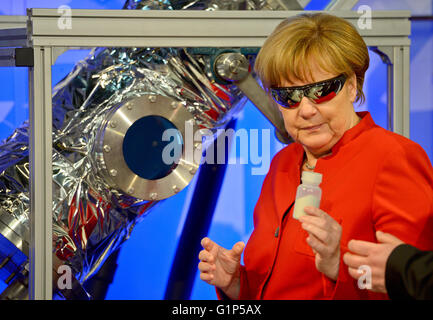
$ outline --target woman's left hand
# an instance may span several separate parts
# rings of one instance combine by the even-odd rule
[[[340,242],[342,231],[341,225],[325,212],[317,208],[311,207],[306,207],[304,210],[307,215],[300,217],[299,220],[302,224],[302,228],[308,232],[307,242],[315,254],[315,261],[317,270],[323,273],[332,280],[336,281],[338,276],[340,260]]]

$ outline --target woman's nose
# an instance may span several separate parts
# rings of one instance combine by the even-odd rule
[[[317,113],[317,109],[314,103],[309,99],[304,96],[301,101],[298,108],[299,108],[299,115],[304,118],[309,118],[313,116]]]

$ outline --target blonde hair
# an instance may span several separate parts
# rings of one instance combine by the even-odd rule
[[[341,18],[332,15],[321,13],[302,14],[287,19],[280,23],[270,36],[266,40],[255,61],[255,70],[267,91],[273,86],[279,86],[283,80],[290,81],[297,79],[305,82],[313,80],[313,70],[317,65],[324,71],[338,75],[343,74],[349,77],[355,74],[357,82],[357,92],[356,101],[361,100],[362,104],[365,100],[363,89],[364,76],[369,64],[369,58],[367,46],[353,25]]]

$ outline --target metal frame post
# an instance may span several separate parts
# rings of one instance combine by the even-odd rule
[[[410,84],[410,47],[405,45],[401,46],[380,46],[373,49],[382,59],[383,62],[387,64],[387,89],[388,109],[392,108],[392,110],[388,110],[388,129],[404,136],[410,139],[410,92],[409,88]]]
[[[34,67],[29,68],[29,123],[30,135],[29,139],[30,153],[29,158],[30,174],[30,212],[31,232],[29,290],[29,299],[40,300],[52,300],[52,272],[53,268],[52,259],[53,244],[52,239],[52,116],[51,63],[52,59],[50,48],[34,46]]]
[[[408,138],[410,137],[410,93],[409,89],[410,81],[410,47],[408,46],[393,47],[393,127],[394,131]]]

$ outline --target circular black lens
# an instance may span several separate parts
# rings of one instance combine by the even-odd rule
[[[177,161],[181,157],[183,148],[183,142],[182,135],[170,121],[160,116],[146,116],[134,122],[127,131],[123,141],[123,154],[125,161],[130,169],[137,175],[144,179],[153,180],[160,179],[171,173],[177,167]],[[165,140],[162,139],[165,131]]]

